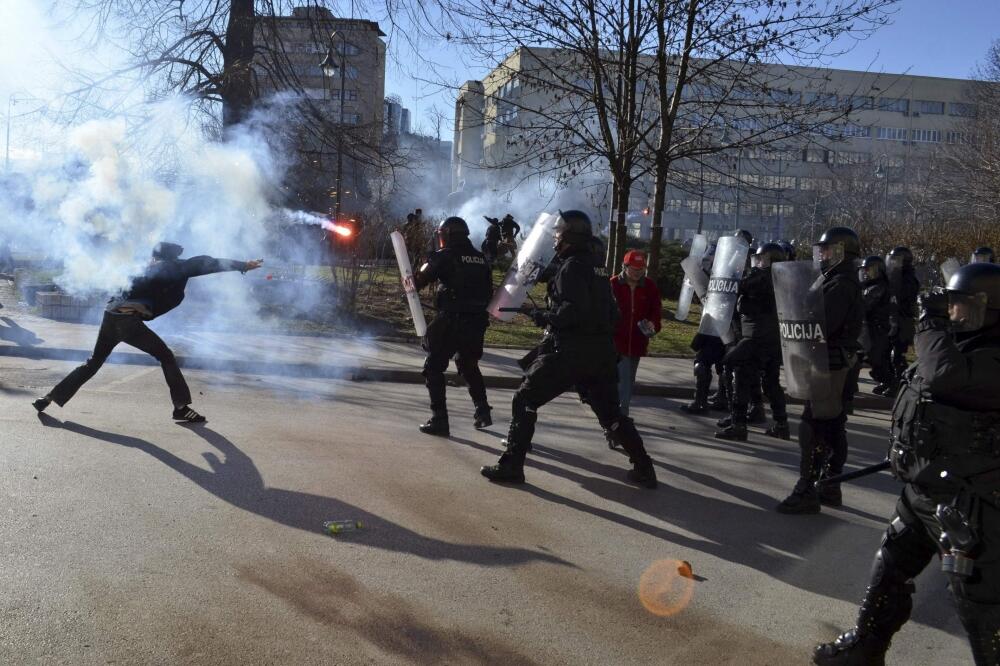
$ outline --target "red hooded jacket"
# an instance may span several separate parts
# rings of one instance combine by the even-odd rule
[[[617,323],[614,336],[617,351],[620,355],[641,357],[647,355],[649,340],[638,328],[638,322],[644,319],[651,321],[657,333],[661,330],[662,305],[659,291],[655,283],[647,277],[643,277],[638,286],[633,290],[623,275],[619,274],[611,278],[612,289],[622,316]]]

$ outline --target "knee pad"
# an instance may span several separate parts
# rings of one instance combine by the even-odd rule
[[[697,378],[704,379],[706,378],[711,379],[712,370],[711,365],[703,362],[696,362],[694,365],[694,376]]]
[[[518,419],[529,418],[534,421],[537,417],[537,407],[529,402],[520,391],[514,393],[512,400],[512,416],[514,420]]]
[[[997,664],[1000,660],[1000,605],[975,602],[956,594],[955,599],[959,617],[967,633],[975,664]]]

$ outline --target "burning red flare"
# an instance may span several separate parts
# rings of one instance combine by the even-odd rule
[[[323,226],[328,230],[342,237],[346,238],[351,237],[354,233],[352,226],[331,222],[325,222]]]

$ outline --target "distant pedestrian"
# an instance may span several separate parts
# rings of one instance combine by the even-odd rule
[[[205,422],[206,418],[190,408],[191,394],[173,354],[166,344],[145,322],[152,320],[177,307],[183,300],[188,279],[207,274],[229,271],[247,272],[261,266],[263,260],[239,261],[201,256],[186,259],[178,259],[184,250],[180,245],[169,243],[158,243],[152,252],[153,260],[143,275],[136,278],[129,289],[120,296],[112,299],[107,306],[92,355],[85,363],[74,370],[45,396],[34,401],[33,405],[41,414],[53,401],[62,408],[85,383],[95,375],[118,344],[124,342],[149,354],[159,361],[168,385],[174,408],[173,419],[185,422]]]
[[[660,293],[654,281],[646,277],[647,257],[641,250],[630,250],[625,254],[621,273],[611,278],[612,289],[622,316],[617,322],[614,337],[616,349],[619,355],[618,371],[619,383],[619,400],[622,414],[627,417],[640,358],[647,355],[650,338],[661,330],[662,307]]]

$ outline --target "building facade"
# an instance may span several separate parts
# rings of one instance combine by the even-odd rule
[[[889,224],[923,215],[943,152],[960,149],[966,138],[962,124],[977,110],[966,101],[970,82],[966,80],[760,64],[758,83],[738,95],[726,92],[730,112],[709,117],[703,110],[715,107],[718,87],[701,83],[687,85],[683,99],[689,110],[685,124],[712,123],[714,129],[699,136],[717,136],[740,147],[673,162],[663,220],[664,238],[685,239],[700,230],[713,237],[743,226],[762,239],[811,234],[832,220],[875,219]],[[544,48],[516,51],[482,81],[469,81],[461,88],[456,105],[452,190],[474,191],[500,180],[510,183],[552,178],[545,151],[565,162],[575,146],[551,141],[573,121],[584,127],[595,119],[581,115],[566,87],[587,90],[588,81],[572,81],[570,56]],[[591,209],[602,221],[610,218],[608,176],[596,162],[561,176],[559,187],[578,188],[582,207]],[[649,174],[640,176],[632,188],[629,234],[647,240],[652,220],[653,183]],[[794,118],[795,125],[764,141],[732,141],[735,132],[749,136],[776,118]],[[561,72],[557,86],[545,85],[552,72]]]

